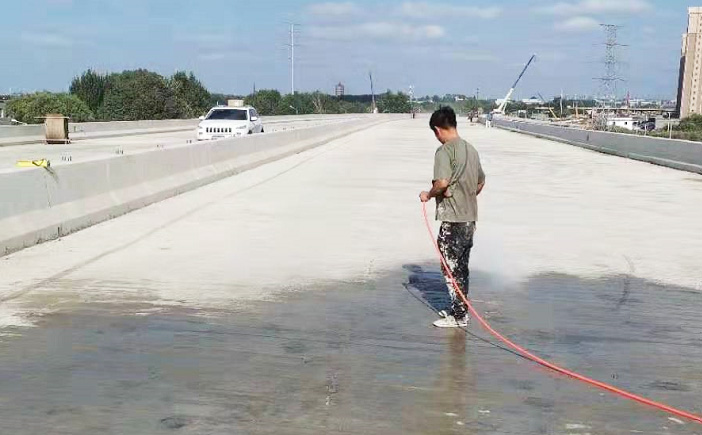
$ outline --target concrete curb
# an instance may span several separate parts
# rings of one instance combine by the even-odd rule
[[[0,203],[0,257],[30,246],[60,237],[151,204],[259,166],[308,150],[390,120],[391,116],[339,123],[335,125],[273,133],[266,135],[193,144],[157,151],[151,151],[47,169],[32,169],[0,174],[0,196],[17,200]]]

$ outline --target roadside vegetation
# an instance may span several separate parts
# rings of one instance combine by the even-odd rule
[[[681,120],[677,126],[673,126],[672,131],[670,136],[675,139],[679,139],[702,142],[702,115],[697,114],[693,114]],[[669,138],[669,133],[666,129],[662,129],[651,132],[653,136]]]
[[[263,115],[359,113],[370,113],[372,104],[372,95],[350,95],[339,98],[322,92],[300,93],[283,95],[278,90],[262,90],[247,96],[230,95],[209,92],[193,73],[180,71],[168,77],[143,69],[125,71],[118,73],[100,73],[89,69],[72,81],[68,93],[40,92],[13,97],[7,104],[7,111],[11,117],[21,122],[31,124],[44,122],[42,117],[50,113],[57,113],[70,117],[72,122],[183,119],[195,118],[206,113],[214,105],[226,105],[228,99],[244,99],[246,104],[254,106]],[[382,113],[410,113],[409,95],[388,91],[375,97],[378,111]]]
[[[702,142],[702,115],[694,114],[681,120],[679,124],[672,126],[670,132],[666,126],[662,128],[646,132],[642,130],[631,130],[619,127],[609,127],[607,131],[619,133],[638,135],[644,135],[655,137],[676,139]]]

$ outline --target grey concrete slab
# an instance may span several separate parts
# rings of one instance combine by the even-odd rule
[[[702,433],[699,427],[609,395],[551,373],[496,346],[474,325],[466,333],[431,329],[432,311],[446,302],[438,266],[421,221],[417,193],[430,179],[434,141],[424,119],[387,123],[146,208],[61,239],[15,253],[0,261],[0,321],[0,420],[10,433],[291,433],[436,433],[559,434]],[[702,378],[697,368],[702,352],[699,317],[701,235],[699,231],[702,177],[507,132],[473,127],[462,131],[480,150],[488,177],[473,255],[472,295],[478,307],[502,331],[539,354],[591,376],[698,413]]]

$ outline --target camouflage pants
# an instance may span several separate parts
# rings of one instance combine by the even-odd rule
[[[461,223],[443,222],[441,225],[438,238],[438,244],[449,268],[460,289],[467,298],[469,290],[469,266],[470,252],[473,245],[473,237],[475,230],[475,222]],[[465,316],[467,310],[464,303],[456,293],[448,274],[444,267],[442,269],[451,299],[451,307],[448,313],[457,318],[461,318]]]

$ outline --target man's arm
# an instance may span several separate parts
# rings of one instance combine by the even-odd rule
[[[440,179],[438,180],[434,180],[430,191],[424,191],[420,193],[420,200],[423,202],[428,202],[430,199],[441,196],[444,196],[449,186],[449,180]]]
[[[476,191],[476,196],[480,194],[483,189],[485,185],[485,179],[486,177],[481,164],[480,160],[478,158],[478,183]]]
[[[435,154],[433,183],[430,191],[424,191],[420,193],[420,200],[423,202],[427,202],[432,198],[438,197],[445,194],[450,184],[450,179],[452,175],[450,160],[448,154],[440,148]]]

